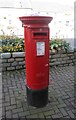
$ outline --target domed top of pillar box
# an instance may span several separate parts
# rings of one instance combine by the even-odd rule
[[[24,17],[20,17],[18,18],[22,21],[23,25],[33,25],[37,24],[42,25],[47,25],[52,21],[53,17],[43,16],[22,16]]]

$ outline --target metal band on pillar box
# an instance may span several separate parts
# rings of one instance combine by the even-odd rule
[[[24,27],[24,35],[25,43],[26,59],[25,57],[26,61],[26,86],[27,98],[27,102],[31,105],[37,107],[42,107],[46,105],[47,105],[48,101],[48,92],[49,76],[49,28],[48,24],[52,21],[53,18],[52,17],[42,16],[25,16],[23,17],[19,17],[20,21],[21,20]]]

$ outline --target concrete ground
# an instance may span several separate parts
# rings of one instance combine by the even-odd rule
[[[75,117],[75,110],[74,110],[76,107],[74,103],[74,66],[68,66],[64,67],[55,67],[50,68],[50,72],[49,91],[49,102],[46,107],[40,108],[36,108],[31,106],[27,104],[26,95],[26,88],[25,84],[26,78],[25,73],[25,69],[8,72],[3,72],[2,75],[2,81],[3,85],[2,92],[3,90],[2,99],[2,103],[3,101],[2,108],[2,117],[5,118],[17,118],[21,119],[24,118],[26,120],[29,118],[42,118],[46,119],[51,118],[51,119],[58,118],[70,118],[70,119]]]

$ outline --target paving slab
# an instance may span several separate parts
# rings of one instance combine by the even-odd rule
[[[51,118],[51,119],[58,118],[74,118],[74,112],[76,108],[74,104],[74,70],[74,66],[66,66],[64,67],[51,67],[50,70],[49,78],[50,76],[49,85],[49,92],[48,90],[49,95],[49,99],[48,103],[45,107],[41,108],[38,108],[28,105],[26,98],[27,98],[26,91],[26,71],[25,69],[12,71],[2,72],[2,107],[2,118],[8,119],[9,118],[17,118],[21,119],[22,118],[26,119],[31,118],[44,118],[45,120]]]

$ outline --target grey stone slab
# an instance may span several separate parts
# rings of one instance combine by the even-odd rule
[[[11,110],[15,110],[17,107],[16,103],[15,106],[13,103],[11,106]]]
[[[0,110],[2,110],[2,103],[0,103]]]
[[[12,115],[11,111],[6,111],[6,118],[12,118]]]
[[[64,108],[60,108],[60,110],[63,116],[67,116],[68,115],[65,109]]]
[[[57,58],[56,61],[62,61],[64,59],[60,57],[61,58]]]
[[[68,113],[71,118],[74,118],[74,115],[72,111],[70,110],[69,109]]]
[[[34,118],[34,119],[39,117],[38,116],[37,114],[32,114],[32,115],[25,117],[29,119],[30,117],[31,119]]]
[[[14,58],[10,58],[11,59],[7,59],[9,60],[7,61],[11,63],[14,62]]]
[[[59,108],[66,107],[67,106],[64,102],[64,104],[60,104],[56,106]]]
[[[7,67],[7,69],[8,71],[13,70],[15,70],[15,67]]]
[[[69,52],[68,56],[73,56],[72,52],[71,55]]]
[[[17,113],[13,114],[12,118],[13,117],[14,118],[19,118],[18,114]]]
[[[16,104],[15,98],[11,98],[11,105],[14,104]]]
[[[62,114],[60,113],[52,115],[53,120],[55,118],[63,118]]]
[[[9,105],[11,106],[6,106],[6,111],[11,110],[12,110],[12,111],[16,109],[16,105]]]
[[[6,106],[10,106],[10,102],[5,102],[4,104],[5,108]]]
[[[2,67],[9,67],[10,65],[10,63],[4,63],[3,62]]]
[[[18,62],[14,61],[15,62],[11,63],[11,66],[17,66],[18,64]]]
[[[64,57],[63,60],[68,60],[70,58],[68,57]]]
[[[21,61],[23,62],[19,62],[19,65],[25,65],[25,61]]]
[[[61,54],[61,57],[67,57],[67,54]]]
[[[22,106],[18,108],[18,113],[23,112],[23,110]]]
[[[10,102],[10,96],[6,96],[5,98],[5,102]]]
[[[66,63],[62,66],[68,66],[70,64],[66,64]]]
[[[74,55],[69,58],[74,59]]]
[[[2,108],[0,108],[0,119],[2,116]]]
[[[51,56],[53,57],[51,58],[58,58],[62,56],[60,54],[56,54]]]
[[[42,119],[42,118],[45,118],[44,114],[41,112],[41,113],[38,113],[39,120],[41,118]],[[47,117],[47,116],[46,117]]]
[[[5,116],[6,113],[5,108],[2,104],[2,116]]]
[[[76,59],[73,59],[73,62],[76,62]]]
[[[18,113],[19,117],[21,117],[25,116],[25,112],[22,112]]]
[[[42,112],[42,109],[33,109],[35,110],[31,109],[30,112],[31,114],[38,113]]]
[[[58,60],[56,59],[50,59],[50,62],[54,62]]]
[[[66,61],[61,61],[61,64],[66,64],[68,62]]]
[[[68,116],[68,115],[64,117],[64,119],[68,119],[69,118],[69,120],[71,120],[70,116]]]
[[[30,115],[30,111],[25,111],[25,116],[29,116]]]
[[[7,63],[8,61],[8,59],[3,59],[2,58],[1,63]]]
[[[12,53],[12,56],[15,58],[21,57],[25,57],[25,53],[23,52],[16,52]]]
[[[51,116],[46,116],[46,120],[47,119],[51,118]]]
[[[51,115],[55,114],[54,110],[51,110],[43,112],[45,116]]]
[[[52,66],[55,65],[53,66],[59,65],[62,63],[58,61],[59,62],[56,62],[50,63],[50,66]]]
[[[1,58],[11,58],[11,53],[1,53]]]
[[[72,60],[68,60],[68,61],[65,62],[67,63],[72,63]]]
[[[54,110],[55,114],[60,112],[60,110],[56,107],[58,106],[53,106],[52,109]]]
[[[20,62],[21,61],[25,61],[24,58],[15,58],[16,61]]]
[[[19,109],[18,111],[18,108],[16,108],[12,110],[13,115],[14,114],[18,113]]]
[[[69,63],[69,67],[70,66],[74,65],[74,63]]]

